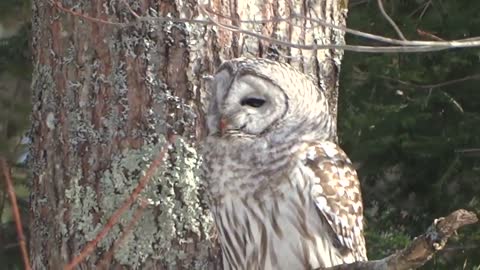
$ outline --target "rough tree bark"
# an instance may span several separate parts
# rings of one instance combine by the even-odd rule
[[[101,0],[53,1],[33,0],[33,44],[34,54],[32,134],[33,139],[32,154],[33,184],[31,198],[30,252],[33,269],[60,269],[77,255],[87,242],[95,238],[113,212],[132,191],[149,164],[171,134],[180,134],[161,167],[142,194],[140,202],[147,206],[125,242],[115,248],[113,256],[103,260],[122,233],[129,232],[128,224],[134,217],[140,203],[134,205],[98,244],[96,250],[80,264],[80,269],[106,268],[111,269],[213,269],[218,265],[218,254],[213,245],[210,215],[201,200],[200,178],[196,173],[199,165],[196,147],[203,134],[201,108],[207,82],[203,76],[212,74],[216,66],[226,59],[243,56],[266,57],[290,63],[317,78],[319,86],[326,90],[330,99],[332,113],[336,115],[338,77],[342,52],[337,50],[305,51],[275,45],[210,25],[153,21],[138,21],[124,3],[129,2],[132,9],[141,16],[205,19],[199,11],[197,1]],[[254,24],[242,23],[241,20],[268,19],[296,14],[325,20],[338,25],[345,25],[347,1],[322,0],[316,1],[228,1],[211,1],[209,8],[233,19],[216,17],[219,21],[259,32],[267,36],[294,43],[344,43],[343,34],[321,27],[313,28],[309,20],[298,20],[293,22],[275,21]],[[98,20],[121,23],[139,22],[126,25],[111,25]]]

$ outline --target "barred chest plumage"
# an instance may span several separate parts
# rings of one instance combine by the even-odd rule
[[[230,143],[223,145],[222,140],[216,140],[214,145],[206,143],[213,150],[219,147],[229,147],[219,151],[212,151],[204,156],[208,178],[208,190],[211,197],[211,207],[221,242],[225,269],[309,269],[341,263],[341,256],[332,244],[332,240],[325,227],[326,225],[319,214],[311,197],[311,185],[306,168],[299,159],[292,158],[301,145],[289,144],[276,148],[275,152],[257,149],[262,145],[252,145],[247,159],[241,156],[243,151]]]
[[[365,241],[363,235],[363,209],[359,180],[351,162],[341,148],[334,141],[334,121],[330,113],[326,96],[322,90],[318,89],[316,81],[288,65],[264,59],[241,59],[228,60],[218,68],[210,86],[206,123],[208,134],[204,147],[206,185],[210,200],[210,208],[214,216],[223,252],[226,269],[310,269],[316,267],[325,267],[356,260],[366,260]]]

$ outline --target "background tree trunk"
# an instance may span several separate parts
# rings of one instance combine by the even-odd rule
[[[31,198],[30,250],[33,269],[59,269],[77,255],[88,241],[93,240],[112,214],[137,185],[139,179],[171,134],[178,134],[182,139],[176,140],[166,160],[143,192],[140,201],[148,205],[130,233],[127,224],[133,219],[140,204],[134,205],[110,231],[97,248],[81,265],[81,269],[91,269],[96,266],[114,269],[212,269],[218,266],[218,253],[212,244],[212,225],[209,214],[202,200],[196,147],[203,134],[202,100],[206,96],[204,75],[210,75],[222,60],[242,56],[266,57],[290,63],[317,78],[319,86],[328,92],[332,113],[336,114],[338,76],[342,52],[333,50],[307,51],[273,45],[257,39],[209,25],[146,21],[133,25],[116,26],[93,21],[86,16],[112,22],[134,22],[135,18],[122,1],[88,0],[60,1],[58,7],[44,0],[35,0],[33,4],[33,46],[34,54],[32,134],[33,139],[32,154],[33,184]],[[236,1],[212,1],[210,9],[235,19],[216,18],[221,22],[260,32],[264,35],[293,43],[344,43],[343,34],[320,27],[309,29],[312,25],[309,21],[275,22],[256,24],[241,23],[240,20],[269,19],[299,14],[306,17],[319,18],[338,25],[345,25],[346,1],[282,1],[252,2]],[[142,16],[151,16],[196,19],[202,18],[195,1],[145,1],[129,1],[133,10]],[[127,241],[115,248],[113,257],[103,260],[119,237],[129,231]]]

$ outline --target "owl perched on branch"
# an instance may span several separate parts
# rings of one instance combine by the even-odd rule
[[[225,62],[219,68],[212,82],[207,115],[208,134],[204,146],[204,153],[207,191],[210,199],[209,205],[214,217],[223,255],[224,269],[309,269],[325,267],[367,259],[363,231],[363,208],[358,177],[348,157],[334,142],[329,141],[333,136],[333,121],[329,113],[327,101],[324,95],[307,76],[288,65],[263,59],[248,59],[242,58]]]

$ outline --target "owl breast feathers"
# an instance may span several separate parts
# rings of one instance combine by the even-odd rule
[[[262,59],[246,59],[242,58],[225,62],[219,67],[212,83],[207,115],[208,135],[204,144],[204,166],[209,205],[213,214],[223,254],[224,269],[312,269],[367,259],[363,231],[363,207],[358,177],[348,157],[333,141],[332,121],[325,96],[311,79],[288,65]]]

